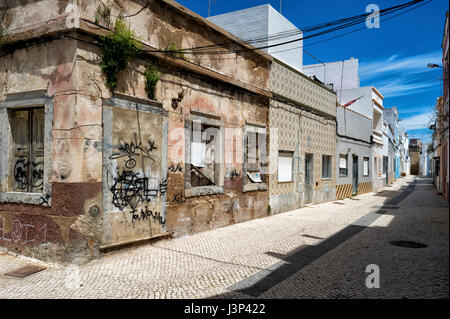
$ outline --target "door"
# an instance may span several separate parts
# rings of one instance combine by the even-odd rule
[[[358,166],[358,156],[353,155],[352,175],[353,187],[353,194],[357,194],[358,190],[358,175],[359,171]]]
[[[385,182],[387,186],[388,184],[389,178],[388,180],[389,174],[388,159],[388,157],[386,156],[382,157],[384,158],[386,170],[385,175],[386,173],[385,178]]]
[[[313,154],[307,154],[309,153],[305,154],[305,203],[310,203],[312,199],[313,176]]]

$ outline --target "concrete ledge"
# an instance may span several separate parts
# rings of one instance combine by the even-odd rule
[[[267,184],[263,183],[250,183],[252,184],[247,184],[243,186],[242,192],[246,192],[262,190],[267,190],[268,188]]]
[[[224,190],[223,191],[223,186],[200,186],[196,187],[193,187],[185,190],[185,197],[189,197],[205,195],[222,194]]]

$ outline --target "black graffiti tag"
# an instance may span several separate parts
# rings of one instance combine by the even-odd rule
[[[41,204],[40,202],[40,204],[44,206],[49,206],[49,202],[50,196],[49,194],[46,194],[44,198],[44,196],[40,197]]]
[[[154,222],[156,220],[159,224],[163,225],[166,223],[166,219],[162,216],[160,212],[154,212],[146,207],[145,208],[140,210],[140,214],[133,211],[131,212],[133,221],[143,221],[152,218]]]
[[[180,204],[185,202],[186,201],[185,198],[182,193],[177,193],[179,194],[175,194],[173,199],[173,203],[175,203]]]
[[[182,168],[179,163],[175,166],[173,165],[175,164],[171,164],[168,168],[169,171],[173,173],[179,172],[183,172]]]
[[[150,153],[157,148],[154,141],[148,141],[148,147],[144,147],[141,142],[137,143],[137,142],[126,143],[121,140],[119,145],[115,145],[114,148],[118,150],[110,156],[110,159],[116,159],[124,157],[129,157],[125,162],[125,167],[130,170],[136,166],[136,161],[133,157],[138,157],[142,155],[142,157],[151,159],[153,162],[154,160]]]
[[[16,162],[14,168],[14,179],[19,189],[25,190],[29,184],[28,171],[31,167],[31,186],[37,188],[42,186],[43,184],[44,171],[43,167],[44,163],[42,162],[31,162],[30,166],[30,161],[26,160],[26,158],[19,158]]]
[[[135,211],[137,207],[146,201],[150,201],[156,197],[164,195],[167,189],[167,184],[166,179],[156,187],[150,187],[149,178],[128,170],[123,170],[121,174],[119,174],[117,178],[114,179],[114,183],[110,189],[113,195],[113,199],[112,201],[115,207],[122,209],[129,207],[134,211]]]
[[[18,189],[26,189],[28,185],[28,170],[29,162],[24,158],[19,158],[16,162],[14,168],[14,180],[16,181]]]

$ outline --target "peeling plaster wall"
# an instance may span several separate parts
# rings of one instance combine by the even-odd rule
[[[94,45],[66,38],[43,43],[23,49],[19,48],[9,55],[0,59],[0,103],[9,94],[44,89],[53,104],[51,155],[51,206],[0,202],[0,246],[38,259],[68,263],[81,263],[100,256],[100,245],[150,237],[166,232],[174,236],[180,236],[268,215],[268,191],[242,192],[242,127],[248,123],[267,127],[269,99],[242,88],[184,70],[169,63],[153,58],[152,63],[157,66],[162,75],[156,89],[156,99],[166,116],[168,131],[160,130],[160,118],[154,121],[140,112],[144,121],[141,128],[142,138],[154,138],[162,147],[166,144],[168,161],[154,173],[161,179],[167,175],[167,192],[157,205],[166,222],[164,226],[134,227],[129,213],[120,211],[111,222],[111,203],[104,202],[111,194],[111,187],[104,175],[105,147],[111,147],[122,138],[134,138],[136,127],[129,124],[130,112],[116,113],[111,123],[113,144],[105,144],[104,112],[107,108],[105,102],[113,97],[105,85],[105,79],[99,67],[100,49]],[[233,129],[233,134],[225,136],[231,157],[223,167],[223,193],[205,196],[185,197],[184,174],[185,145],[184,134],[185,120],[193,113],[216,117],[224,128]],[[181,46],[221,43],[229,40],[213,28],[203,25],[194,16],[184,16],[163,1],[150,1],[150,10],[145,10],[133,20],[132,29],[144,40],[157,47],[166,46],[164,34],[170,34],[169,40]],[[91,18],[98,1],[64,1],[42,0],[9,6],[9,44],[15,33],[20,38],[35,34],[36,27],[53,25],[55,32],[60,29],[52,23],[65,19],[72,12],[79,12]],[[254,52],[242,54],[234,59],[208,59],[196,60],[199,65],[262,89],[268,88],[270,60]],[[126,70],[120,74],[117,91],[132,97],[147,99],[143,74],[148,60],[133,59]],[[124,1],[124,12],[135,12],[139,7],[140,1]],[[34,14],[34,3],[46,8]],[[123,9],[113,6],[113,15]],[[125,158],[115,162],[124,165]],[[79,16],[75,14],[75,27]]]
[[[146,4],[147,0],[125,0],[119,1],[108,0],[103,1],[111,10],[110,24],[102,23],[107,27],[113,27],[115,16],[120,14],[125,17],[131,29],[142,42],[156,49],[166,49],[173,44],[177,49],[215,45],[220,45],[220,48],[212,48],[205,51],[212,52],[228,52],[229,50],[223,43],[237,43],[225,37],[221,32],[226,32],[217,26],[211,27],[211,23],[173,1],[154,0],[148,2],[148,7],[140,11]],[[268,72],[270,65],[270,61],[259,54],[251,51],[236,53],[224,55],[208,54],[193,54],[185,53],[184,56],[177,56],[190,62],[261,88],[267,88],[269,79]],[[95,22],[95,13],[101,1],[85,1],[80,11],[80,17]],[[231,49],[239,48],[239,45],[231,45]]]
[[[77,42],[70,40],[59,40],[24,49],[19,49],[0,60],[0,82],[1,102],[9,94],[44,89],[53,104],[53,118],[46,119],[46,125],[51,125],[53,136],[50,147],[51,153],[45,153],[45,161],[51,160],[51,201],[50,206],[7,202],[0,203],[0,238],[1,246],[40,259],[52,261],[81,263],[99,255],[98,247],[101,229],[98,217],[92,217],[88,211],[95,206],[100,210],[102,206],[101,165],[102,158],[101,153],[102,130],[101,123],[101,108],[91,103],[89,99],[78,91],[77,77],[78,69],[76,60]]]

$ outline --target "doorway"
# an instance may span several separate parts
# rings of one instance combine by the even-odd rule
[[[358,156],[354,155],[353,154],[352,172],[353,195],[357,194],[358,192],[358,177],[359,172],[358,163]]]
[[[307,153],[305,155],[305,203],[310,203],[312,199],[313,189],[313,154]]]

